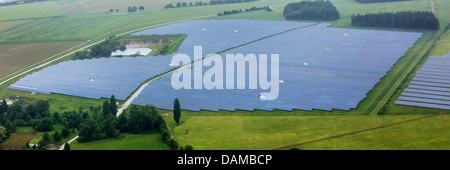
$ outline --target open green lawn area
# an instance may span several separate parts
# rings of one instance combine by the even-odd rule
[[[144,134],[135,134],[121,133],[119,137],[115,138],[111,138],[99,140],[94,141],[85,143],[79,143],[77,140],[70,144],[72,150],[168,150],[170,149],[166,144],[162,142],[160,134],[155,131]]]
[[[0,21],[9,20],[19,20],[21,19],[40,18],[46,17],[63,16],[68,14],[60,7],[56,1],[45,1],[47,2],[29,3],[28,3],[20,5],[16,5],[4,6],[0,7]]]
[[[355,115],[357,116],[277,116],[275,112],[272,116],[223,116],[219,115],[215,116],[195,116],[183,115],[182,118],[185,117],[178,127],[170,117],[167,117],[169,123],[174,130],[174,134],[177,141],[182,145],[190,144],[196,149],[272,149],[277,149],[282,147],[315,140],[328,137],[381,126],[416,118],[423,117],[423,115],[373,116]],[[391,149],[405,149],[405,146],[411,146],[407,149],[426,149],[427,144],[434,144],[434,141],[441,141],[440,146],[450,146],[450,141],[448,135],[444,135],[448,129],[450,116],[448,115],[441,115],[436,117],[423,119],[385,128],[387,130],[380,129],[371,133],[373,131],[367,131],[370,135],[371,139],[379,139],[373,141],[365,146],[357,145],[349,145],[344,149],[359,149],[368,148]],[[338,149],[343,148],[336,144],[325,148],[329,149]],[[420,136],[424,139],[418,144],[415,143],[416,136]],[[359,135],[358,133],[347,136],[350,138],[354,135],[356,139]],[[402,138],[395,139],[398,134]],[[318,146],[312,149],[319,149],[322,147]],[[403,130],[405,130],[405,134],[400,134]],[[385,142],[389,146],[383,147]],[[427,132],[433,134],[427,136]],[[421,147],[414,147],[419,144]],[[397,129],[391,131],[387,129]],[[322,142],[326,144],[327,140]],[[431,145],[430,148],[436,148]],[[187,128],[188,134],[185,133]],[[440,120],[435,122],[432,120]],[[385,138],[390,135],[388,139]],[[386,134],[390,131],[389,135]]]
[[[450,150],[450,133],[447,132],[450,128],[450,115],[447,114],[398,125],[374,130],[327,140],[311,143],[299,146],[299,148],[308,150],[309,149],[319,149],[323,150],[325,149],[342,150],[346,149],[359,150]]]

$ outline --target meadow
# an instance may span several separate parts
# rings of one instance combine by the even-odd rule
[[[168,150],[170,149],[166,144],[162,142],[160,134],[155,131],[151,131],[143,134],[135,134],[121,133],[119,137],[99,140],[94,141],[85,143],[79,143],[77,140],[70,144],[72,150]]]
[[[353,115],[349,116],[330,115],[326,116],[278,116],[274,114],[270,116],[254,116],[249,113],[248,116],[228,116],[219,114],[215,115],[201,116],[191,116],[183,111],[181,124],[177,126],[173,120],[170,120],[171,116],[167,116],[167,121],[173,129],[176,140],[182,145],[189,144],[193,146],[197,149],[230,149],[234,150],[257,149],[291,149],[283,147],[296,144],[353,132],[373,128],[403,121],[422,117],[423,115],[376,116]],[[436,132],[428,131],[433,134],[428,136],[430,142],[436,138],[441,139],[439,135],[445,133],[445,129]],[[369,147],[375,148],[384,142],[375,140]],[[372,138],[380,138],[384,137],[383,133],[374,133]],[[419,131],[416,135],[427,137],[426,131]],[[411,142],[412,138],[408,138],[405,134],[402,139],[405,142]],[[347,146],[347,149],[356,149],[357,145]],[[440,129],[440,126],[433,126],[428,129]],[[399,146],[393,146],[390,149],[403,149]],[[414,132],[414,128],[405,132]],[[395,138],[395,134],[391,134],[391,139]],[[328,149],[339,149],[335,146]],[[408,125],[405,122],[405,127],[413,127]],[[447,121],[450,117],[446,115],[445,117]],[[433,118],[429,118],[419,121],[425,121]],[[428,140],[423,140],[424,146]],[[401,143],[403,141],[399,140],[395,142]],[[322,143],[327,144],[326,140]],[[410,149],[419,149],[411,147]],[[446,120],[442,120],[441,124]],[[446,139],[446,143],[450,142]],[[397,126],[392,126],[391,129]]]
[[[0,21],[25,19],[40,18],[48,17],[63,16],[67,15],[67,13],[60,7],[56,1],[46,1],[44,2],[34,3],[30,3],[19,5],[4,6],[0,7]]]

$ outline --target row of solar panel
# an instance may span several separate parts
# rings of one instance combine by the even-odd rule
[[[447,66],[450,66],[450,62],[446,62],[450,54],[448,54],[441,57],[435,57],[433,56],[428,59],[420,70],[417,71],[415,76],[408,87],[404,91],[395,103],[400,105],[404,105],[424,107],[430,108],[445,109],[450,110],[450,71]]]

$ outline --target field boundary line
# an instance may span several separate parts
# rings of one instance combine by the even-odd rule
[[[393,123],[388,124],[374,127],[345,133],[326,137],[308,141],[290,145],[285,146],[281,147],[274,148],[271,150],[279,150],[288,149],[299,146],[300,145],[308,144],[322,141],[330,139],[332,139],[347,136],[356,134],[369,131],[385,128],[398,125],[403,124],[410,122],[416,121],[429,118],[436,117],[442,115],[442,113],[436,113],[438,114],[433,114],[415,118],[410,119]]]

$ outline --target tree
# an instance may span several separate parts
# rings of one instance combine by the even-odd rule
[[[110,115],[108,115],[105,120],[104,119],[101,125],[102,128],[104,133],[109,137],[114,137],[118,136],[118,134],[117,130],[118,124],[116,116]]]
[[[63,151],[64,150],[70,150],[70,144],[69,143],[65,143]]]
[[[167,142],[167,140],[171,139],[169,132],[167,130],[163,130],[161,133],[161,137],[163,142]]]
[[[55,122],[56,123],[60,122],[60,118],[61,119],[59,114],[60,113],[56,112],[53,114],[53,118]]]
[[[41,149],[42,149],[44,146],[46,150],[47,141],[43,139],[41,139],[38,143],[38,148]]]
[[[99,132],[100,130],[97,123],[94,119],[90,118],[88,118],[84,123],[80,124],[80,129],[78,141],[81,142],[87,142],[95,140],[99,138]]]
[[[180,104],[178,98],[176,98],[174,102],[174,110],[173,108],[174,119],[179,126],[180,119],[181,117],[181,113]]]
[[[112,9],[109,10],[110,14],[111,13],[115,11]]]
[[[110,110],[113,115],[116,116],[117,114],[118,109],[117,102],[114,95],[112,95],[110,101]]]
[[[106,100],[103,102],[102,111],[104,117],[105,115],[105,117],[110,114],[112,114],[111,109],[110,103]]]
[[[43,132],[49,131],[53,130],[53,119],[49,117],[46,117],[40,120],[38,125],[36,129],[37,130]]]
[[[43,140],[47,142],[50,142],[51,141],[50,136],[47,132],[45,132],[42,139]]]
[[[3,99],[1,105],[2,110],[3,108],[3,113],[7,112],[8,108],[8,107],[7,103],[5,99]],[[0,112],[1,114],[1,110]]]
[[[128,130],[128,122],[127,118],[125,114],[121,114],[118,118],[118,124],[120,133],[121,132],[127,132]]]
[[[184,150],[194,150],[192,146],[190,145],[186,145],[184,148]]]
[[[61,133],[62,137],[66,138],[67,137],[70,135],[70,130],[66,128],[63,128],[61,131]]]
[[[7,134],[7,130],[2,126],[0,126],[0,143],[2,143],[4,141],[8,138]]]
[[[52,136],[54,141],[56,142],[60,142],[62,138],[61,134],[57,131],[55,131]]]
[[[179,146],[177,142],[173,139],[168,139],[170,140],[167,140],[166,144],[172,149],[178,149]]]
[[[144,6],[140,6],[139,9],[140,11],[144,10]]]

